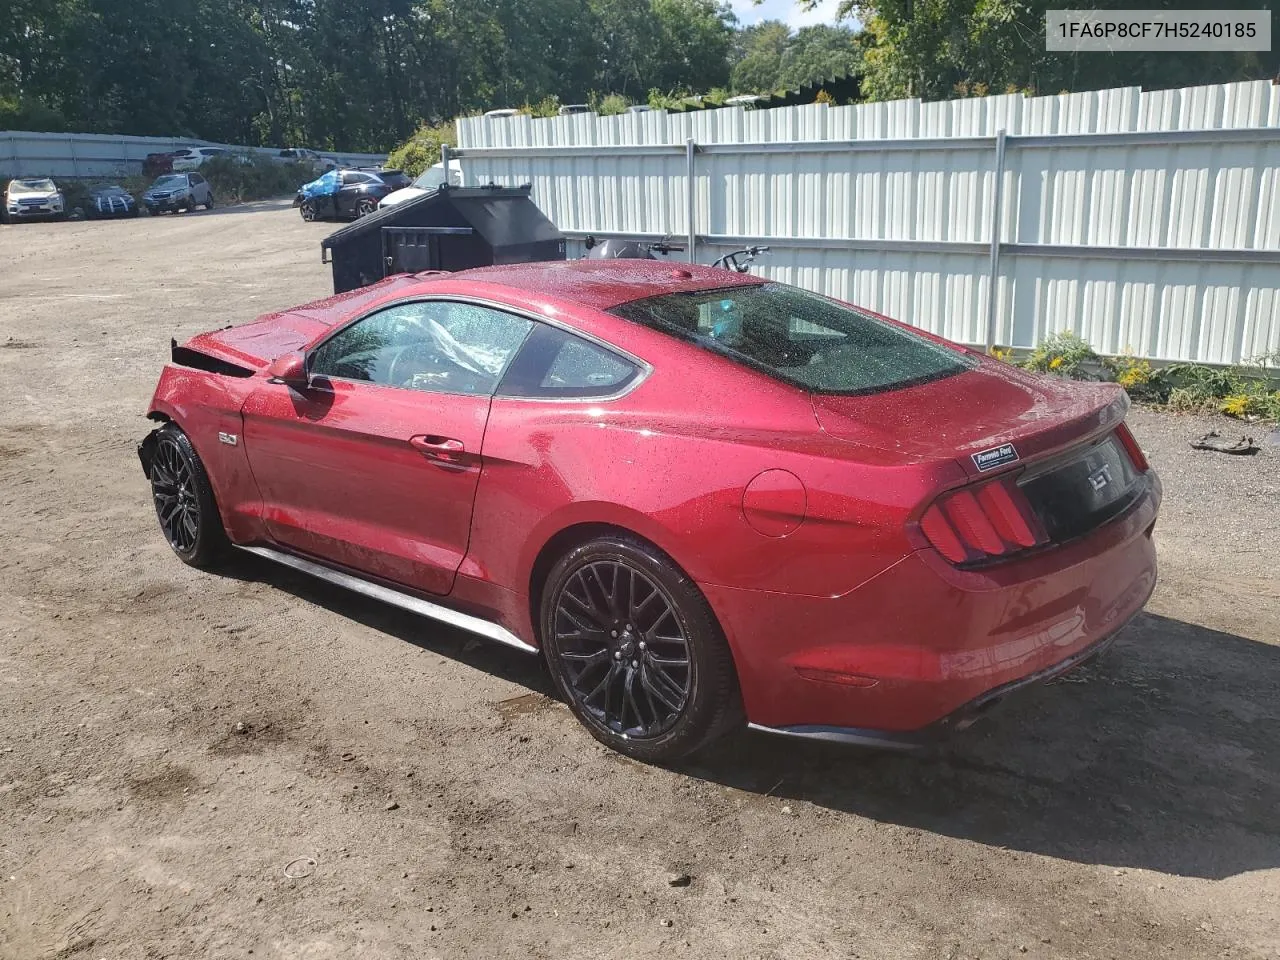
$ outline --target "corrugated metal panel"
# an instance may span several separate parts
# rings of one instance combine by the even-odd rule
[[[533,183],[535,200],[563,230],[607,233],[688,234],[684,156],[550,156],[531,152],[507,158],[466,157],[466,148],[605,145],[764,144],[772,148],[699,155],[694,184],[695,230],[700,236],[760,238],[774,246],[771,258],[757,262],[760,273],[866,305],[959,341],[985,343],[990,267],[988,252],[996,188],[993,140],[950,144],[940,138],[992,138],[1001,129],[1008,133],[999,235],[1003,244],[1061,244],[1078,250],[1003,250],[996,282],[995,341],[1027,348],[1055,330],[1075,330],[1104,352],[1131,351],[1155,358],[1233,362],[1280,349],[1280,262],[1219,262],[1213,250],[1280,251],[1280,141],[1139,142],[1135,139],[1019,144],[1018,137],[1280,127],[1280,86],[1262,82],[1147,92],[1129,88],[1032,98],[1001,96],[937,103],[910,100],[839,107],[813,105],[765,110],[503,120],[467,119],[458,125],[467,182]],[[776,149],[773,144],[891,140],[878,149]],[[918,241],[938,246],[927,252],[863,248],[857,241]],[[697,259],[707,263],[729,248],[701,243]],[[1207,251],[1204,260],[1157,252],[1151,248]],[[832,241],[787,244],[786,238]]]

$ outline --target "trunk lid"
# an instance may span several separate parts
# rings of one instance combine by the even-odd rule
[[[813,394],[814,414],[822,430],[834,438],[895,453],[910,463],[954,459],[970,478],[996,474],[1003,467],[1049,456],[1113,429],[1124,417],[1128,407],[1127,395],[1117,385],[1085,383],[1029,374],[995,360],[982,358],[973,369],[942,379],[897,390],[850,396]]]

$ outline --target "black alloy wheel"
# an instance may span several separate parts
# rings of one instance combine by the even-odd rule
[[[596,738],[631,757],[658,762],[672,761],[695,751],[727,731],[740,716],[739,696],[731,654],[712,612],[696,585],[664,555],[643,541],[611,536],[572,549],[551,571],[543,597],[542,634],[548,662],[558,686],[576,715]]]
[[[223,556],[227,541],[207,474],[188,437],[175,424],[167,424],[154,434],[155,440],[149,466],[149,476],[155,508],[162,532],[172,549],[184,562],[197,567],[210,567]]]

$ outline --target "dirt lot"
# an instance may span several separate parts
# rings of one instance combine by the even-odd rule
[[[328,292],[317,244],[329,227],[303,223],[286,205],[266,204],[163,219],[0,228],[0,957],[15,959],[556,957],[1175,958],[1280,957],[1280,445],[1247,459],[1188,451],[1198,422],[1138,412],[1132,422],[1167,485],[1158,537],[1163,576],[1149,610],[1098,665],[1013,701],[935,758],[905,759],[743,735],[706,760],[675,771],[638,765],[598,747],[554,700],[536,662],[247,558],[234,576],[201,575],[173,559],[156,526],[133,446],[149,427],[142,416],[171,335],[181,338]],[[668,885],[673,872],[690,874],[689,886]]]

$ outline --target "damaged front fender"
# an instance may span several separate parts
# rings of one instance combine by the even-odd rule
[[[150,481],[152,465],[154,461],[158,429],[149,434],[138,444],[137,451],[145,477]]]

